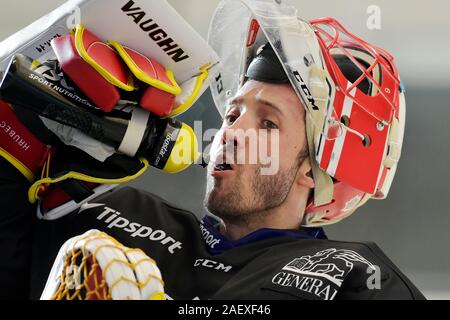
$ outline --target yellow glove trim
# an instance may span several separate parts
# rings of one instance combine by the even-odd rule
[[[87,182],[103,184],[119,184],[128,182],[133,180],[140,176],[148,169],[149,165],[148,161],[144,158],[139,159],[145,166],[135,174],[131,176],[127,176],[123,178],[111,179],[107,179],[103,178],[93,177],[77,172],[69,172],[61,177],[55,178],[48,177],[37,181],[31,186],[28,192],[28,198],[30,203],[32,204],[36,203],[38,199],[38,195],[41,185],[51,184],[58,183],[65,180],[70,179],[74,179],[83,181]]]
[[[28,181],[32,183],[35,180],[35,176],[33,172],[28,169],[25,165],[12,155],[2,148],[0,146],[0,156],[4,158],[10,163],[20,172],[26,177]]]
[[[81,57],[86,62],[92,67],[104,78],[109,82],[114,85],[126,91],[132,91],[136,89],[133,83],[133,79],[131,75],[129,75],[127,83],[124,83],[111,74],[109,71],[104,68],[96,61],[90,56],[84,47],[83,40],[83,36],[85,28],[79,24],[72,32],[75,36],[75,43],[76,49]]]
[[[112,46],[118,53],[127,65],[131,71],[139,80],[165,92],[169,93],[173,95],[178,95],[183,91],[177,83],[172,72],[170,70],[166,70],[166,74],[171,82],[171,85],[159,80],[154,78],[150,76],[139,67],[126,51],[123,46],[119,43],[115,41],[108,41],[108,45]],[[126,48],[128,49],[137,52],[130,48]]]
[[[192,93],[190,97],[182,104],[175,108],[168,116],[169,117],[173,117],[183,113],[188,109],[191,107],[194,102],[198,97],[201,89],[206,79],[208,78],[209,72],[207,68],[211,65],[209,64],[208,64],[201,67],[200,68],[200,72],[201,72],[197,77],[193,92]]]
[[[166,300],[165,298],[165,294],[162,292],[158,292],[154,294],[150,297],[149,301],[150,300]]]

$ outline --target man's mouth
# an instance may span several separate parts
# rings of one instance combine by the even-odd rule
[[[213,167],[212,176],[217,177],[224,177],[232,173],[235,168],[234,161],[233,163],[232,159],[227,159],[222,155],[219,157],[217,157]]]
[[[228,171],[233,170],[233,168],[230,164],[224,163],[223,164],[219,164],[215,165],[214,170],[215,171]]]
[[[212,175],[218,177],[226,176],[227,175],[231,173],[236,169],[235,160],[233,156],[233,154],[230,154],[224,151],[222,151],[215,155],[214,159],[213,160]]]

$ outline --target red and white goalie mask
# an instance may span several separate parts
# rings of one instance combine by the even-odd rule
[[[333,18],[325,18],[308,22],[299,18],[297,10],[285,0],[225,0],[220,3],[212,19],[209,34],[209,43],[220,56],[224,68],[215,77],[211,90],[217,108],[223,117],[228,100],[235,95],[243,80],[249,66],[261,47],[269,41],[290,82],[306,110],[307,137],[315,185],[313,196],[309,199],[303,222],[304,226],[319,226],[337,222],[350,215],[370,198],[383,199],[388,194],[400,156],[405,122],[405,102],[404,93],[393,57],[386,51],[370,44],[352,34]]]

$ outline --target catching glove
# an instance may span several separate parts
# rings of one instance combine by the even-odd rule
[[[61,248],[55,262],[40,300],[165,300],[164,285],[161,274],[155,261],[147,256],[142,250],[127,248],[110,236],[97,230],[91,230],[82,235],[68,240]]]

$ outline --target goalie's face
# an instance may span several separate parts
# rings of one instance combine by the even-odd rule
[[[307,153],[305,126],[305,111],[293,89],[289,84],[272,84],[249,80],[229,103],[220,132],[216,136],[211,150],[210,163],[208,167],[207,190],[204,203],[210,212],[229,222],[247,221],[262,214],[269,214],[271,210],[285,205],[287,201],[303,201],[298,192],[299,187],[308,190],[314,185],[308,173],[310,169]],[[294,197],[288,196],[294,193]]]

